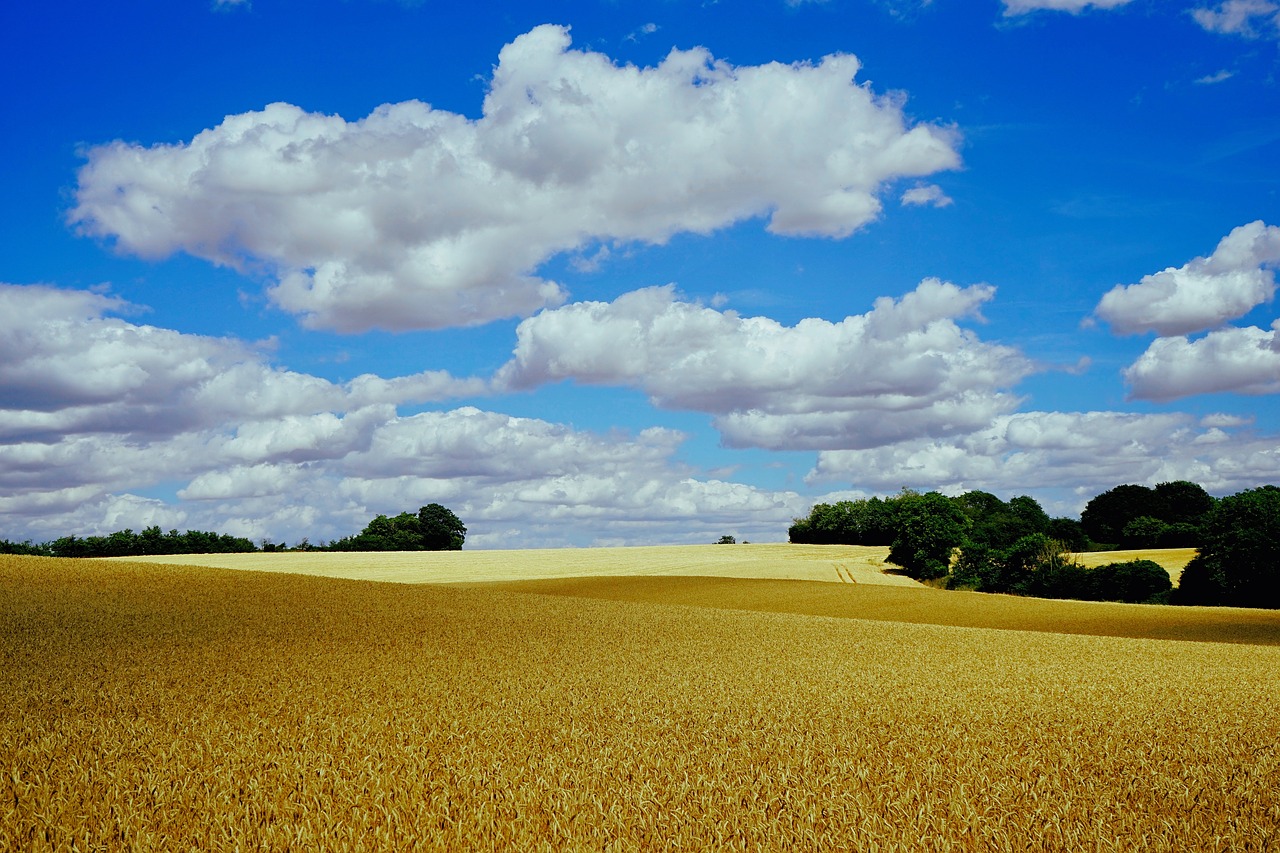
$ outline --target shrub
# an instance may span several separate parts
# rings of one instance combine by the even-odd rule
[[[1098,600],[1137,603],[1151,602],[1167,595],[1173,587],[1168,572],[1154,561],[1143,559],[1102,565],[1092,570],[1093,597]]]

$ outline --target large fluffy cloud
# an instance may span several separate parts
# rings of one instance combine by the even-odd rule
[[[844,482],[863,489],[890,491],[906,486],[957,492],[976,489],[1005,493],[1030,493],[1048,497],[1060,492],[1055,511],[1076,513],[1087,499],[1120,483],[1153,483],[1182,479],[1194,481],[1217,493],[1236,491],[1280,478],[1280,447],[1274,435],[1257,435],[1234,417],[1212,417],[1198,420],[1187,414],[1143,414],[1098,411],[1092,412],[1022,412],[996,418],[990,427],[948,440],[920,439],[870,449],[822,452],[810,477],[810,482]]]
[[[1269,267],[1280,262],[1280,228],[1256,221],[1234,229],[1220,241],[1212,255],[1195,259],[1182,266],[1145,276],[1137,284],[1115,287],[1101,299],[1095,314],[1123,334],[1153,331],[1162,336],[1182,335],[1216,327],[1229,320],[1243,316],[1256,306],[1272,299],[1276,288],[1274,273]]]
[[[514,358],[497,374],[497,385],[519,389],[568,378],[587,384],[633,385],[646,391],[657,406],[713,413],[726,444],[781,449],[820,449],[870,447],[905,438],[970,431],[1015,408],[1018,400],[1006,390],[1034,369],[1029,361],[1012,348],[983,342],[955,321],[972,316],[994,295],[994,288],[983,284],[963,288],[930,278],[900,299],[880,298],[871,311],[836,323],[809,318],[790,328],[764,317],[747,318],[679,300],[670,285],[629,293],[610,303],[584,302],[544,312],[519,324]]]
[[[878,96],[853,80],[860,67],[853,55],[831,55],[820,62],[733,67],[700,48],[673,52],[655,68],[620,67],[600,53],[572,50],[567,28],[542,25],[502,49],[480,119],[473,120],[414,101],[381,107],[353,123],[284,104],[230,117],[186,143],[146,147],[121,141],[91,149],[81,172],[72,219],[85,233],[113,239],[122,251],[155,258],[181,251],[240,269],[267,267],[276,277],[270,297],[309,325],[347,331],[456,326],[527,313],[565,300],[562,288],[535,272],[548,257],[601,242],[664,241],[677,232],[705,233],[745,218],[768,215],[771,232],[843,237],[879,215],[881,188],[898,178],[923,176],[959,165],[954,130],[908,123],[897,97]]]

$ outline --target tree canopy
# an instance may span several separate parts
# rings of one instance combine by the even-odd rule
[[[1187,604],[1221,604],[1250,607],[1280,608],[1280,488],[1269,485],[1242,492],[1220,500],[1209,514],[1202,528],[1202,539],[1198,554],[1184,569],[1175,601]]]
[[[1187,481],[1158,483],[1154,488],[1130,484],[1120,485],[1098,495],[1088,502],[1081,515],[1081,523],[1087,536],[1094,542],[1133,548],[1164,547],[1195,547],[1201,521],[1213,506],[1214,500],[1201,486]]]
[[[393,517],[378,515],[358,534],[335,541],[328,546],[328,550],[341,551],[372,551],[461,550],[465,541],[466,527],[452,511],[436,502],[422,507],[415,513],[403,512]]]

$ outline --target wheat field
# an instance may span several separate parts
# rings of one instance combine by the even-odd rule
[[[711,545],[432,552],[290,552],[142,557],[133,560],[250,570],[309,574],[318,576],[406,583],[447,583],[532,580],[567,577],[686,576],[788,579],[919,587],[918,582],[899,574],[885,573],[888,548],[875,546],[794,545],[776,544]]]
[[[1155,562],[1168,572],[1174,585],[1178,584],[1182,571],[1197,553],[1196,548],[1172,548],[1168,549],[1150,549],[1102,552],[1087,552],[1073,555],[1082,566],[1093,568],[1110,563],[1137,560],[1149,560]]]
[[[936,591],[792,581],[679,578],[611,580],[647,600],[610,600],[564,589],[550,595],[486,586],[402,585],[193,567],[0,556],[0,850],[563,850],[794,849],[841,850],[1270,850],[1280,844],[1279,618],[1265,611],[1234,611],[1257,627],[1254,643],[1223,643],[1094,636],[857,618],[884,597],[945,595]],[[662,584],[681,587],[707,580],[720,585],[695,606],[656,601]],[[848,597],[838,616],[784,611],[815,591]],[[1048,602],[1098,611],[1121,623],[1141,606]]]

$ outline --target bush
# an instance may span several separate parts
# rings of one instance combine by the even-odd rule
[[[1090,572],[1093,590],[1095,600],[1143,603],[1163,600],[1173,587],[1168,572],[1152,560],[1134,560],[1126,562],[1111,563],[1097,567]]]

